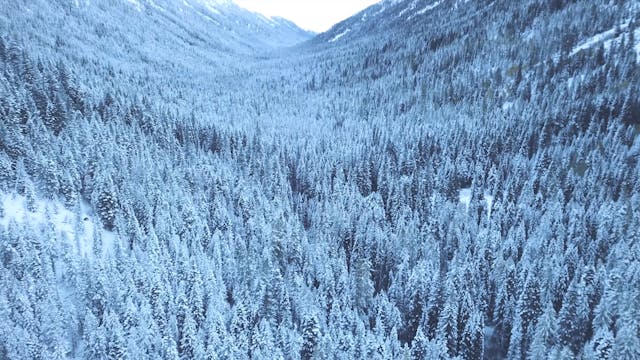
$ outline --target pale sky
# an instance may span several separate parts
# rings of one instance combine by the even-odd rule
[[[381,0],[233,0],[239,5],[252,11],[257,12],[269,17],[274,16],[279,16],[292,21],[302,28],[320,33],[326,31],[333,25],[380,1]]]

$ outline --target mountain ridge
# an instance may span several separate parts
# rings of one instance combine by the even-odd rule
[[[37,26],[41,22],[35,16],[45,16],[45,14],[34,14],[34,11],[46,11],[49,17],[56,18],[60,25],[39,36],[41,40],[46,40],[49,48],[57,41],[61,42],[77,38],[78,32],[95,33],[99,39],[109,31],[114,32],[128,41],[137,37],[142,40],[129,45],[133,47],[153,46],[158,47],[166,46],[161,42],[156,44],[152,34],[147,34],[149,29],[164,27],[159,33],[175,33],[174,38],[166,41],[182,41],[188,46],[194,43],[206,44],[210,51],[223,48],[227,52],[249,53],[270,48],[291,46],[308,39],[312,35],[289,22],[275,21],[240,7],[231,1],[188,0],[123,0],[104,2],[61,0],[46,2],[38,0],[25,2],[19,1],[13,2],[4,8],[4,12],[11,11],[13,15],[11,20],[0,23],[4,27],[4,31],[10,31],[10,26],[19,24],[26,28]],[[117,33],[130,31],[137,32],[136,36],[130,37]],[[140,11],[146,14],[141,17],[137,16]],[[38,29],[28,30],[37,33]],[[114,15],[119,17],[116,22]],[[106,13],[107,8],[111,13]]]

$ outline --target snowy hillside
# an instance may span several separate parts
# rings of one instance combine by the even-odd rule
[[[28,199],[23,196],[15,194],[0,194],[0,205],[1,209],[0,224],[0,231],[16,231],[23,227],[28,227],[36,231],[46,232],[53,231],[53,246],[70,249],[72,254],[85,258],[91,258],[95,256],[94,249],[98,240],[101,245],[98,252],[104,256],[113,255],[115,236],[112,232],[107,231],[96,225],[96,217],[92,213],[90,205],[86,203],[79,203],[75,213],[58,201],[47,201],[40,199]]]
[[[444,15],[449,9],[464,6],[478,11],[482,11],[481,4],[465,4],[469,1],[459,0],[385,0],[368,8],[351,18],[337,24],[326,33],[319,36],[319,40],[327,39],[334,39],[338,34],[343,33],[348,29],[353,31],[351,37],[356,38],[367,37],[377,32],[387,32],[391,31],[395,28],[399,28],[420,26],[431,21],[431,16],[437,16]]]
[[[37,40],[29,41],[30,46],[36,46],[43,50],[69,51],[84,48],[86,55],[101,53],[106,57],[124,58],[127,62],[176,60],[169,54],[187,56],[192,52],[194,57],[226,56],[230,54],[249,54],[253,51],[292,46],[308,39],[313,35],[287,21],[270,19],[242,8],[227,0],[115,0],[106,2],[78,0],[37,0],[10,2],[0,10],[0,16],[6,19],[11,17],[11,21],[0,21],[0,29],[6,32],[27,29],[39,34]],[[49,22],[46,29],[37,27],[43,24],[38,20],[46,16]]]
[[[205,359],[413,359],[469,360],[486,359],[640,359],[640,74],[639,51],[640,7],[637,0],[384,0],[312,38],[286,19],[263,17],[221,0],[15,0],[0,5],[0,360],[45,359]]]
[[[570,54],[572,56],[580,52],[600,46],[606,51],[610,49],[614,45],[619,45],[623,40],[630,41],[640,60],[640,29],[636,28],[631,30],[629,28],[630,21],[624,22],[626,23],[616,25],[614,28],[601,32],[583,41],[578,45],[573,48]],[[633,30],[633,34],[629,34],[632,32]]]

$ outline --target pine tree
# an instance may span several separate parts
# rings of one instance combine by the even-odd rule
[[[124,337],[124,332],[121,324],[116,314],[112,312],[109,312],[105,320],[105,326],[107,329],[107,335],[106,352],[108,360],[124,360],[128,359],[126,348],[126,343]]]
[[[534,326],[537,319],[542,312],[540,301],[540,291],[538,281],[529,276],[526,281],[518,303],[518,308],[519,314],[522,320],[523,329],[528,329],[530,325]]]
[[[7,50],[4,38],[1,35],[0,37],[0,60],[4,61],[6,60],[6,56]]]
[[[197,352],[198,343],[196,331],[196,326],[195,322],[192,317],[191,314],[187,313],[184,318],[180,332],[179,340],[178,345],[178,352],[181,360],[194,359]]]
[[[453,357],[458,355],[458,322],[457,324],[458,313],[457,304],[450,301],[447,301],[444,306],[438,322],[437,339],[439,341],[446,345],[449,356]]]
[[[532,359],[537,359],[546,358],[549,348],[554,345],[557,336],[556,333],[557,332],[556,315],[552,305],[548,304],[537,321],[534,332],[530,335],[532,338],[529,346],[527,358]]]
[[[477,359],[484,359],[484,324],[483,315],[476,311],[473,311],[465,327],[461,341],[461,354],[463,358],[468,360]]]
[[[281,318],[280,313],[280,308],[283,302],[282,295],[283,290],[282,285],[283,280],[278,267],[271,265],[269,268],[267,278],[264,280],[265,284],[264,289],[263,312],[265,317],[272,319],[276,324],[280,322]]]
[[[115,193],[115,189],[109,176],[106,179],[102,181],[98,189],[98,193],[96,197],[96,209],[104,227],[108,230],[113,230],[115,226],[116,215],[117,199]]]
[[[9,184],[15,181],[14,176],[16,175],[12,169],[12,161],[7,154],[3,151],[4,152],[0,152],[0,188],[4,188],[9,186]]]
[[[83,335],[84,349],[83,357],[87,359],[106,359],[107,351],[106,352],[107,344],[106,334],[104,332],[104,328],[98,325],[98,321],[91,311],[87,311],[84,320],[84,331]]]
[[[374,293],[374,286],[371,277],[371,265],[369,259],[360,259],[355,262],[353,274],[354,280],[354,294],[358,308],[365,312],[369,309]]]
[[[317,320],[314,316],[307,316],[302,325],[302,335],[303,341],[302,348],[300,351],[300,355],[301,359],[305,360],[309,360],[313,358],[315,352],[318,344],[319,343],[320,331]]]
[[[64,172],[60,180],[60,192],[63,197],[66,206],[70,207],[74,206],[78,198],[78,190],[76,186],[79,182],[77,178],[77,173],[76,176],[72,176],[70,171],[67,168]]]
[[[530,344],[529,343],[537,321],[542,311],[540,301],[540,291],[538,282],[530,276],[528,276],[518,302],[517,307],[517,311],[519,314],[521,323],[522,339],[521,349],[523,354],[528,350]]]
[[[187,293],[190,305],[190,311],[197,326],[201,326],[205,318],[204,293],[202,279],[198,266],[194,263],[192,263],[189,273],[189,279]]]
[[[413,359],[426,359],[428,349],[427,349],[429,341],[426,337],[420,326],[417,331],[413,341],[411,345],[411,352]]]
[[[622,315],[619,322],[620,325],[611,349],[611,358],[613,359],[628,360],[640,358],[640,337],[638,336],[639,322],[637,318],[632,316],[630,311],[626,310]],[[608,351],[607,342],[603,343],[604,348],[603,351]]]
[[[605,360],[612,359],[612,349],[614,342],[614,337],[612,333],[609,329],[605,329],[599,328],[595,333],[594,338],[591,342],[591,346],[594,353],[595,358]]]
[[[283,357],[274,341],[272,328],[269,322],[264,319],[252,330],[251,349],[251,358],[258,359],[282,359]]]
[[[179,355],[175,341],[171,338],[165,338],[163,342],[164,342],[164,356],[163,358],[167,360],[182,360]]]
[[[585,292],[579,289],[584,289],[582,283],[576,283],[576,276],[570,285],[568,290],[564,298],[562,308],[559,315],[559,324],[558,331],[560,343],[570,349],[576,354],[581,350],[586,330],[586,321],[588,314],[585,314],[583,308],[580,303],[587,300],[579,297]]]
[[[513,324],[511,331],[511,335],[509,341],[509,346],[508,353],[507,357],[511,359],[519,359],[523,358],[523,354],[526,350],[523,346],[523,342],[524,338],[522,328],[522,324],[520,319],[517,317]]]
[[[52,131],[54,135],[58,136],[64,128],[66,124],[67,120],[67,113],[59,94],[56,93],[53,98],[52,102],[47,103],[46,107],[46,111],[43,117],[45,125]]]
[[[249,332],[250,328],[249,319],[249,314],[244,303],[242,302],[235,303],[233,316],[231,320],[230,331],[234,338],[234,344],[242,354],[248,354],[250,337]]]

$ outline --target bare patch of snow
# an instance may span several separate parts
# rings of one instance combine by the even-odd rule
[[[167,10],[162,7],[158,5],[152,0],[148,0],[149,4],[154,8],[162,12],[167,12]]]
[[[335,42],[337,41],[344,36],[350,32],[351,30],[352,29],[348,28],[346,30],[339,34],[338,34],[332,38],[329,42]]]
[[[502,108],[503,111],[507,111],[511,109],[513,106],[513,102],[509,101],[505,101],[507,102],[503,103]]]
[[[271,17],[266,16],[261,14],[257,14],[258,17],[266,23],[273,27],[274,27],[278,26],[279,22],[275,19]]]
[[[614,41],[618,41],[619,36],[617,33],[619,30],[622,34],[629,26],[629,21],[626,22],[609,30],[597,34],[588,39],[581,44],[573,48],[570,54],[571,57],[581,51],[588,49],[604,41],[605,48],[609,48]]]
[[[470,205],[472,195],[472,191],[471,188],[463,188],[459,190],[459,203],[464,204],[467,211]]]
[[[140,12],[142,11],[142,7],[139,1],[137,0],[126,0],[130,3],[135,7],[138,12]]]
[[[492,208],[494,201],[494,196],[484,193],[484,199],[486,203],[487,207],[487,212],[489,219],[491,216]]]
[[[471,203],[472,197],[472,188],[459,188],[459,194],[458,198],[460,203],[464,205],[466,210],[468,210]],[[491,215],[492,209],[494,202],[494,196],[487,193],[486,192],[483,196],[487,209],[488,217],[492,216]]]
[[[93,244],[96,236],[101,236],[103,241],[102,246],[103,255],[112,253],[115,240],[115,235],[95,225],[100,222],[92,214],[90,205],[85,202],[80,203],[77,211],[71,211],[58,201],[35,199],[32,204],[28,204],[27,198],[21,195],[0,193],[0,205],[3,210],[0,214],[0,226],[7,228],[11,222],[35,227],[50,226],[56,235],[56,239],[67,242],[73,252],[87,258],[93,258]]]
[[[411,5],[405,8],[398,13],[397,17],[399,18],[403,16],[406,13],[414,10],[417,4],[417,0],[414,0],[411,4]]]
[[[103,258],[104,258],[110,255],[113,255],[115,242],[117,240],[115,234],[112,232],[105,230],[101,232],[102,248],[102,254]]]
[[[205,7],[211,12],[217,15],[220,15],[221,13],[220,11],[213,6],[209,4],[205,4]]]
[[[636,43],[634,47],[634,49],[636,53],[636,62],[640,62],[640,28],[639,28],[634,31],[634,36]]]
[[[438,1],[434,3],[425,7],[425,8],[417,12],[416,15],[421,15],[435,8],[441,4],[441,1]]]
[[[417,11],[416,13],[411,16],[407,18],[407,22],[415,17],[422,15],[429,11],[434,9],[439,6],[442,2],[441,1],[437,1],[427,6],[421,10]]]
[[[214,19],[207,15],[202,13],[202,12],[196,10],[195,13],[197,14],[207,21],[211,22],[217,25],[220,25],[220,23]]]

